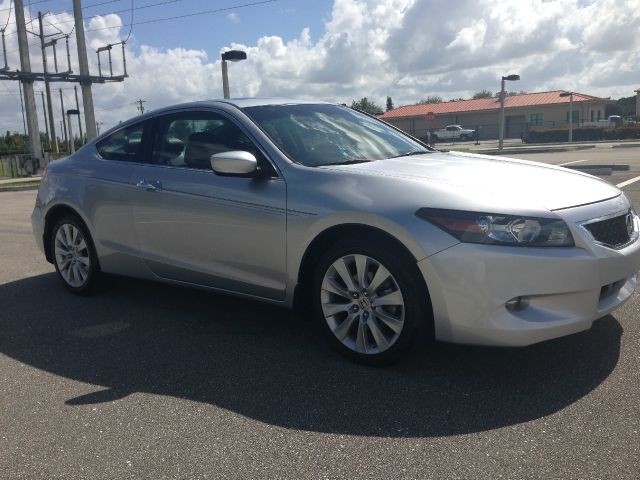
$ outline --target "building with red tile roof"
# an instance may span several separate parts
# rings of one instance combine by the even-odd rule
[[[480,139],[497,138],[500,104],[499,97],[463,100],[454,100],[445,102],[402,106],[384,113],[378,117],[417,137],[424,138],[429,131],[442,128],[448,125],[462,125],[466,128],[478,129]],[[560,96],[566,91],[558,91],[517,94],[505,97],[505,138],[516,138],[531,128],[549,128],[566,127],[569,119],[570,96]],[[580,93],[573,92],[573,124],[596,122],[604,118],[605,107],[611,100]]]

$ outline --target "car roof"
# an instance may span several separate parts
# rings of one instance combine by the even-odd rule
[[[306,100],[272,97],[248,98],[218,99],[212,99],[168,105],[154,110],[147,111],[145,114],[130,118],[125,121],[120,123],[105,131],[90,143],[94,143],[107,136],[115,131],[135,123],[140,122],[158,115],[178,109],[186,108],[209,107],[224,105],[231,105],[241,109],[246,107],[276,105],[318,104],[324,104],[329,105],[333,103],[314,100]]]
[[[329,104],[328,102],[313,100],[302,100],[298,99],[270,97],[256,98],[250,98],[219,99],[212,99],[179,104],[175,104],[158,109],[151,112],[156,114],[165,110],[169,110],[186,107],[211,106],[222,104],[232,105],[239,108],[258,106],[276,105],[309,104]]]

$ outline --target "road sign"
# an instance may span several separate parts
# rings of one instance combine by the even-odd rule
[[[436,117],[436,115],[432,112],[428,112],[426,115],[426,119],[428,122],[432,122],[435,121]]]

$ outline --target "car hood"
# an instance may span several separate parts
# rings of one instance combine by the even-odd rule
[[[470,195],[474,192],[483,192],[522,204],[536,205],[551,210],[555,210],[603,201],[620,195],[620,191],[614,186],[596,177],[579,172],[560,167],[515,159],[457,152],[435,152],[426,154],[395,158],[359,164],[323,167],[370,175],[396,177],[431,183],[444,184],[453,190],[467,190]]]

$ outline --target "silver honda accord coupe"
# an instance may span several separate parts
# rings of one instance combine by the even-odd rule
[[[334,347],[356,361],[383,365],[401,357],[417,337],[477,345],[522,346],[584,330],[631,297],[640,265],[639,219],[626,196],[616,187],[591,176],[562,168],[519,160],[436,151],[382,121],[340,105],[276,99],[241,99],[208,101],[178,105],[140,116],[118,125],[67,158],[50,164],[42,181],[32,218],[35,240],[69,291],[84,295],[93,290],[101,272],[204,288],[299,309],[306,316],[314,319]]]

